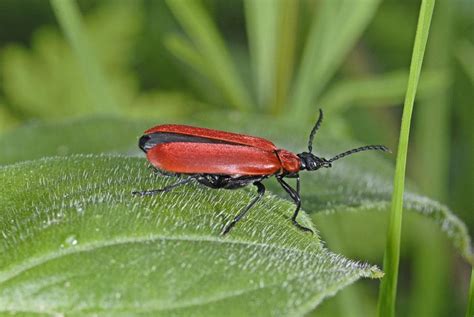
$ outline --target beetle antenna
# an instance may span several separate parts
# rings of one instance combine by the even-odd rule
[[[385,146],[381,145],[368,145],[366,146],[365,146],[353,149],[350,150],[339,154],[328,160],[328,162],[332,162],[344,157],[358,152],[370,150],[379,150],[385,152],[391,152],[390,149]]]
[[[313,144],[313,140],[315,136],[316,133],[320,127],[323,120],[323,113],[322,109],[319,109],[319,117],[315,125],[311,131],[309,138],[308,145],[309,154],[310,153],[312,153]]]

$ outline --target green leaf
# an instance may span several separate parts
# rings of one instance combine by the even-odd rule
[[[0,183],[4,185],[0,195],[0,312],[5,313],[54,314],[133,314],[194,316],[302,315],[316,306],[325,298],[361,277],[380,278],[381,272],[375,267],[348,260],[325,249],[317,236],[302,232],[293,226],[290,220],[293,204],[269,194],[225,237],[220,235],[221,227],[254,197],[255,193],[249,190],[212,190],[196,185],[190,185],[165,194],[148,197],[131,196],[131,190],[162,187],[176,180],[153,174],[144,159],[115,156],[89,156],[44,159],[0,167]],[[312,226],[303,212],[300,222]]]

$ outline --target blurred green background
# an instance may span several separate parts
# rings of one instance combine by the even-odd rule
[[[58,134],[54,127],[75,124],[84,118],[94,119],[107,117],[165,122],[191,122],[198,118],[220,115],[237,120],[254,116],[260,116],[295,126],[310,126],[321,106],[327,115],[324,128],[327,133],[365,143],[380,143],[396,149],[403,101],[420,1],[370,0],[339,1],[333,6],[330,1],[302,0],[231,1],[215,0],[180,2],[174,1],[78,1],[91,54],[84,62],[77,54],[82,48],[71,49],[75,34],[65,35],[51,4],[43,0],[0,0],[0,146],[7,139],[25,137],[35,139],[35,135],[22,134],[25,130],[38,125],[52,125],[52,134]],[[474,231],[474,170],[471,165],[474,159],[474,2],[469,0],[437,0],[413,119],[408,168],[409,177],[421,192],[447,205]],[[444,237],[434,226],[414,217],[405,222],[397,309],[399,316],[462,316],[466,307],[470,268],[449,246]],[[330,248],[347,256],[380,263],[384,232],[378,248],[369,243],[345,245],[338,242],[358,232],[372,230],[389,215],[335,215],[317,224]],[[372,312],[376,304],[377,281],[364,281],[350,287],[356,290],[363,305],[349,314],[359,317]],[[0,148],[0,164],[35,158],[18,155],[17,149]],[[339,315],[336,300],[329,299],[321,307],[320,315]],[[97,152],[123,151],[103,142],[97,144]],[[326,228],[334,228],[331,221],[338,224],[338,237],[324,228],[324,221],[328,222]],[[52,148],[50,155],[69,154],[66,148]]]

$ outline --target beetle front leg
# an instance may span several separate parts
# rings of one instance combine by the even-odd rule
[[[132,194],[135,195],[145,196],[148,195],[154,195],[158,193],[167,192],[172,190],[177,187],[184,185],[188,183],[194,179],[193,177],[188,177],[174,184],[165,187],[160,189],[149,190],[141,191],[133,191]]]
[[[301,207],[301,199],[299,194],[300,188],[300,181],[299,174],[296,178],[296,184],[297,190],[293,189],[289,184],[284,181],[282,177],[276,177],[278,181],[283,188],[290,196],[293,200],[296,206],[296,208],[292,217],[292,221],[295,226],[304,231],[308,231],[314,234],[314,232],[309,228],[305,227],[301,225],[296,221],[299,211]]]

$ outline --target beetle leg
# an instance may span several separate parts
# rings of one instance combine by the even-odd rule
[[[141,191],[133,191],[132,194],[137,195],[143,196],[148,195],[153,195],[158,193],[167,192],[172,190],[177,187],[184,185],[188,183],[194,179],[193,177],[189,177],[184,179],[183,179],[176,183],[165,187],[160,189],[149,190]]]
[[[239,220],[243,218],[248,211],[262,198],[265,192],[265,186],[260,182],[256,182],[252,184],[257,187],[257,197],[254,198],[245,208],[245,209],[240,212],[228,225],[224,226],[222,233],[224,235],[228,233],[235,225]]]
[[[301,201],[299,193],[300,191],[300,179],[298,175],[296,178],[296,192],[289,184],[284,181],[282,177],[276,177],[276,178],[285,191],[288,193],[293,200],[296,206],[296,208],[292,217],[292,221],[295,226],[304,231],[308,231],[312,233],[314,233],[312,230],[299,224],[296,220],[298,214],[301,207]]]

